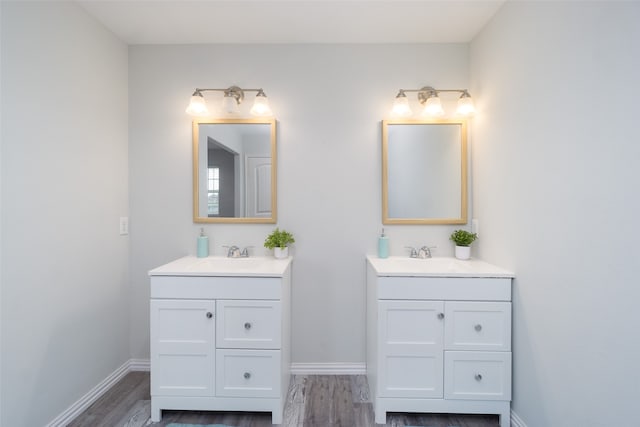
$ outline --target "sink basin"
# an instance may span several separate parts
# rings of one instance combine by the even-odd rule
[[[479,260],[459,260],[455,258],[447,257],[437,257],[424,259],[404,257],[391,257],[384,259],[368,256],[369,262],[375,270],[381,276],[408,276],[455,277],[513,277],[513,273]]]
[[[240,276],[249,277],[253,276],[266,277],[281,277],[286,269],[291,260],[290,258],[282,259],[278,259],[266,257],[232,258],[215,256],[203,258],[197,258],[192,256],[188,256],[169,263],[150,271],[149,276],[167,275],[208,276]]]

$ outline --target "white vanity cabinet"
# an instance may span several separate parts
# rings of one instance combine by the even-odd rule
[[[382,259],[367,257],[367,374],[375,412],[375,423],[385,424],[387,412],[474,413],[499,414],[501,427],[510,426],[511,374],[511,282],[513,274],[477,260],[463,261],[446,258],[420,259],[392,258]]]
[[[150,271],[151,298],[150,304],[151,402],[151,417],[154,422],[161,421],[161,410],[264,411],[272,412],[272,423],[281,424],[283,411],[290,375],[290,307],[291,259],[279,260],[267,258],[235,259],[212,257],[202,259],[186,257]]]

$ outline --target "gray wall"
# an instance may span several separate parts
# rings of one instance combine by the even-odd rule
[[[71,3],[2,2],[1,38],[2,42],[2,172],[1,311],[2,345],[1,388],[2,426],[29,427],[45,425],[129,359],[129,332],[128,238],[119,236],[119,217],[128,214],[127,187],[127,47]]]
[[[278,225],[294,233],[296,240],[293,273],[293,363],[365,363],[365,281],[364,254],[374,253],[381,226],[381,120],[388,115],[398,88],[441,87],[465,87],[468,83],[468,46],[460,44],[435,45],[241,45],[193,46],[130,46],[130,179],[132,231],[131,240],[132,262],[132,357],[148,358],[148,270],[185,254],[194,254],[199,225],[192,223],[191,118],[183,113],[194,87],[263,87],[278,120]],[[437,255],[452,255],[453,249],[448,239],[452,226],[386,226],[393,254],[405,254],[404,245],[438,245]],[[263,247],[265,237],[274,227],[270,225],[205,225],[213,254],[223,255],[222,245],[254,246],[255,255],[269,254]],[[243,106],[250,107],[251,94]]]
[[[640,147],[637,127],[640,57],[640,3],[616,2],[508,2],[471,45],[472,93],[479,102],[479,113],[473,124],[474,211],[480,222],[479,256],[515,271],[513,348],[514,352],[514,410],[529,427],[599,427],[637,424],[637,403],[640,372],[635,366],[640,359],[638,262],[640,258],[638,218],[640,214],[638,194]]]

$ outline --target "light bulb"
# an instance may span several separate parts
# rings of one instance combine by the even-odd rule
[[[408,99],[406,95],[403,91],[400,91],[396,97],[392,109],[392,115],[398,117],[408,117],[412,115],[412,111],[409,105]]]
[[[444,111],[441,104],[440,98],[436,95],[431,95],[426,101],[424,109],[422,113],[423,115],[436,116],[440,116],[444,115]]]
[[[473,115],[476,111],[474,105],[473,100],[469,94],[465,91],[458,100],[457,113],[458,114],[466,116]]]
[[[256,96],[253,106],[250,110],[250,114],[256,116],[265,117],[272,116],[272,111],[270,108],[267,97],[261,89]]]
[[[197,91],[192,95],[189,105],[184,112],[191,115],[200,116],[207,115],[209,112],[205,101],[203,96],[201,92]]]
[[[239,109],[237,100],[236,99],[233,95],[231,92],[225,94],[223,98],[223,109],[226,113],[235,114],[239,113]]]

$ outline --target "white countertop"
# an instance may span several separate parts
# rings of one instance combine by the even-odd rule
[[[438,257],[422,259],[414,258],[393,256],[388,258],[382,259],[368,254],[367,259],[369,263],[374,269],[378,276],[403,276],[426,277],[474,277],[511,278],[515,277],[514,273],[488,263],[475,259],[463,260],[447,257]]]
[[[271,257],[232,258],[217,256],[212,256],[204,258],[198,258],[194,256],[186,256],[156,268],[149,271],[149,276],[206,276],[229,277],[282,277],[292,260],[292,256],[281,260]]]

